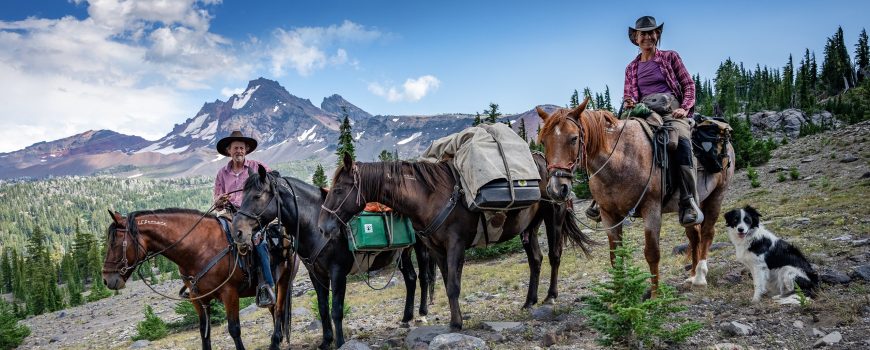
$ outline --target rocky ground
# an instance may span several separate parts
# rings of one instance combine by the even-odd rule
[[[777,148],[770,163],[756,168],[761,187],[751,188],[745,170],[737,173],[723,209],[750,204],[762,211],[765,226],[802,249],[825,279],[819,298],[806,306],[779,306],[768,297],[758,304],[751,304],[752,282],[735,259],[721,222],[709,263],[710,270],[707,288],[678,288],[688,309],[682,315],[702,323],[703,328],[684,343],[668,347],[686,349],[717,347],[721,349],[750,348],[802,349],[818,346],[847,349],[870,348],[870,203],[870,121],[835,131],[802,138]],[[517,349],[541,348],[562,349],[597,348],[594,332],[579,311],[583,306],[580,296],[591,294],[590,285],[606,278],[607,250],[600,245],[588,259],[576,248],[568,248],[563,256],[559,297],[553,305],[539,305],[529,310],[520,310],[528,282],[528,270],[524,253],[509,255],[493,260],[465,264],[461,305],[465,318],[464,334],[434,337],[445,332],[449,314],[442,282],[437,283],[435,301],[427,318],[404,326],[399,324],[404,292],[400,276],[391,283],[392,271],[383,271],[372,278],[372,286],[392,285],[382,291],[373,291],[362,281],[352,282],[348,288],[349,313],[345,319],[345,332],[352,348],[446,348],[445,341],[463,342],[468,348]],[[134,344],[130,338],[146,304],[153,305],[156,314],[168,322],[177,317],[172,310],[174,302],[159,298],[139,283],[131,283],[120,295],[91,304],[24,320],[34,330],[21,348],[103,348],[200,349],[198,330],[175,333],[155,342]],[[297,280],[290,348],[315,348],[320,340],[320,329],[310,310],[311,296],[303,292],[311,286],[306,277]],[[672,214],[665,217],[662,235],[663,258],[661,264],[663,282],[679,287],[686,276],[684,255],[670,253],[686,239]],[[267,312],[253,307],[242,311],[243,340],[249,348],[267,348],[271,322]],[[233,348],[225,326],[214,327],[212,337],[214,348]],[[643,235],[637,223],[627,228],[626,237],[641,245]],[[161,285],[159,290],[172,294],[178,289],[178,281]],[[549,266],[545,264],[540,299],[546,292]],[[604,233],[592,234],[599,242],[607,242]],[[644,261],[638,252],[636,261]]]

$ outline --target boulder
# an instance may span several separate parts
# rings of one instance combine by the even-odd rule
[[[518,330],[523,327],[522,323],[518,322],[511,322],[489,321],[485,321],[482,325],[483,328],[491,331],[500,332],[505,330],[512,331]]]
[[[740,323],[741,322],[732,321],[730,322],[720,324],[720,328],[727,334],[734,336],[744,336],[753,335],[754,331],[751,326]]]
[[[835,331],[826,335],[822,338],[818,340],[814,343],[813,347],[822,347],[834,345],[842,340],[842,336],[839,331]]]
[[[409,348],[415,348],[417,343],[429,343],[437,336],[443,334],[450,333],[450,328],[447,326],[422,326],[409,331],[405,338],[405,345]]]
[[[458,333],[439,334],[433,338],[429,345],[429,350],[487,350],[489,349],[485,341],[479,338]]]
[[[339,349],[340,350],[369,350],[371,349],[368,345],[357,340],[350,340],[342,345]]]
[[[134,342],[130,345],[131,350],[132,349],[140,349],[148,347],[150,345],[150,341],[146,340],[139,340]]]

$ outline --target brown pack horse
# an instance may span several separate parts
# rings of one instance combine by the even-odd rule
[[[551,115],[538,106],[537,111],[544,122],[539,138],[545,147],[545,156],[548,164],[549,180],[548,192],[556,198],[565,198],[570,191],[574,172],[578,167],[589,173],[589,187],[594,198],[600,206],[602,223],[608,230],[611,264],[614,258],[613,249],[622,243],[622,223],[633,213],[643,218],[645,239],[644,252],[652,277],[652,294],[658,287],[660,251],[659,242],[662,213],[677,211],[677,195],[666,203],[662,203],[663,193],[660,168],[654,164],[652,145],[638,121],[634,120],[618,120],[610,111],[585,111],[589,98],[574,109],[558,109]],[[696,286],[706,286],[707,255],[715,233],[714,225],[718,219],[721,205],[734,171],[734,149],[728,144],[729,167],[718,173],[710,174],[699,172],[697,185],[704,222],[684,229],[689,241],[689,253],[692,261],[690,276],[686,281]]]
[[[160,254],[177,264],[182,276],[200,277],[193,285],[191,278],[182,278],[190,291],[190,297],[199,317],[199,328],[203,349],[211,349],[210,336],[209,305],[212,300],[220,300],[225,307],[229,333],[235,344],[236,349],[243,349],[239,317],[239,297],[255,296],[256,283],[247,284],[242,268],[233,268],[237,258],[231,253],[224,254],[229,245],[225,234],[216,218],[194,210],[173,208],[129,213],[127,218],[116,212],[109,211],[113,221],[107,229],[107,253],[102,271],[103,281],[109,289],[116,290],[124,288],[126,281],[141,263],[153,255]],[[270,349],[277,349],[285,336],[289,338],[290,296],[288,292],[298,268],[298,263],[283,259],[276,266],[277,303],[270,309],[275,323]]]
[[[447,163],[409,162],[394,162],[360,163],[345,155],[343,163],[335,172],[331,189],[323,204],[317,224],[323,232],[335,232],[362,210],[366,202],[374,201],[382,203],[394,209],[398,214],[409,217],[420,239],[430,250],[440,268],[448,297],[450,310],[450,326],[454,331],[462,328],[462,318],[459,302],[462,272],[465,259],[465,249],[471,247],[475,238],[479,221],[482,213],[470,211],[459,201],[463,200],[454,189],[458,182]],[[540,224],[540,202],[526,209],[509,211],[503,226],[504,231],[498,241],[506,241],[525,231],[536,230]],[[568,237],[587,253],[592,240],[585,236],[575,225],[575,230],[564,230]],[[536,259],[540,268],[540,247],[536,244],[525,243],[530,265],[534,269],[532,256]],[[573,216],[562,216],[563,221],[555,224],[560,225],[567,221],[573,221]],[[528,249],[538,249],[536,254],[529,253]],[[441,216],[441,224],[433,224]],[[533,284],[537,289],[537,280],[533,279]],[[445,217],[440,214],[448,209]],[[530,237],[537,232],[529,232]],[[451,208],[448,203],[456,204]]]

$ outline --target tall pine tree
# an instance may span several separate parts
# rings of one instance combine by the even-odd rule
[[[573,93],[570,98],[570,102],[569,107],[573,109],[574,108],[578,106],[579,106],[579,95],[577,90],[575,89]]]
[[[0,260],[0,274],[2,274],[2,280],[0,280],[0,290],[4,293],[8,293],[12,292],[12,285],[13,273],[12,266],[9,255],[10,255],[9,249],[7,249],[2,252],[2,260]]]
[[[327,179],[325,175],[325,172],[321,164],[318,164],[312,177],[312,183],[316,186],[322,188],[327,188]]]
[[[611,112],[615,112],[614,108],[612,104],[611,96],[608,85],[606,85],[604,96],[604,105],[600,107],[607,110]]]
[[[489,123],[490,124],[495,124],[500,116],[502,115],[499,111],[499,105],[495,103],[491,102],[489,105],[489,109],[485,110],[484,111],[484,115],[486,115],[485,122]]]
[[[342,108],[344,116],[339,132],[340,132],[338,143],[338,147],[336,151],[338,166],[341,166],[345,154],[349,154],[355,161],[355,152],[354,141],[351,132],[351,127],[348,114],[345,108]]]
[[[525,122],[521,117],[519,125],[518,134],[523,140],[527,142],[528,140]]]
[[[472,126],[476,126],[481,124],[483,122],[481,118],[481,116],[479,112],[477,112],[474,120],[473,121]]]
[[[862,29],[857,43],[855,46],[855,61],[857,72],[858,83],[862,82],[865,78],[866,80],[870,74],[870,47],[868,47],[868,36],[866,29]]]

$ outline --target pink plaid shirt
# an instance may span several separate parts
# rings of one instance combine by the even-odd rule
[[[679,55],[676,51],[662,50],[657,49],[652,60],[658,63],[669,87],[673,91],[676,98],[680,101],[681,107],[687,111],[690,117],[694,111],[695,99],[695,88],[694,81],[684,65]],[[626,67],[624,89],[624,100],[639,101],[638,82],[638,65],[641,55],[639,55]]]
[[[246,159],[244,166],[241,172],[237,174],[232,171],[232,160],[230,160],[226,166],[219,169],[215,180],[214,193],[214,201],[222,195],[232,191],[239,190],[243,188],[245,182],[248,178],[248,168],[256,173],[259,165],[263,165],[267,171],[271,171],[268,166],[254,160]],[[241,191],[230,194],[229,202],[237,207],[240,207],[243,193]]]

